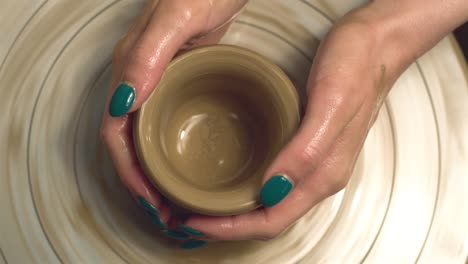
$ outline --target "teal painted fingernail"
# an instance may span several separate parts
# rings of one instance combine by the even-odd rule
[[[142,197],[140,196],[138,196],[137,199],[140,204],[145,210],[153,215],[158,215],[159,213],[159,211],[150,203]]]
[[[189,240],[181,244],[180,248],[187,249],[193,249],[201,247],[207,244],[208,243],[207,241],[199,240]]]
[[[267,207],[270,207],[275,205],[285,198],[291,190],[293,186],[291,181],[283,175],[275,175],[268,180],[264,185],[260,193],[260,200],[263,205]]]
[[[166,230],[167,228],[167,226],[158,215],[155,215],[151,214],[149,215],[153,223],[154,223],[162,230]]]
[[[169,237],[177,239],[184,239],[189,238],[189,235],[185,233],[169,229],[162,232]]]
[[[135,92],[134,88],[129,85],[125,83],[120,83],[119,85],[112,96],[109,108],[109,112],[111,116],[116,117],[121,116],[127,113],[133,104],[133,103],[135,99]]]
[[[178,225],[179,228],[188,233],[194,236],[201,236],[199,237],[205,236],[205,234],[199,231],[184,225],[180,223]]]

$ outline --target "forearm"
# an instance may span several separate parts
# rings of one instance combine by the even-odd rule
[[[374,33],[377,44],[376,46],[381,48],[381,57],[382,65],[385,65],[391,76],[398,76],[405,70],[407,66],[434,46],[434,45],[458,26],[468,20],[468,0],[375,0],[370,2],[365,6],[352,12],[348,17],[356,22],[367,25]]]

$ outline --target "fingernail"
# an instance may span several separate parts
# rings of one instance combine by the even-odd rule
[[[207,241],[199,240],[189,240],[181,244],[180,248],[185,249],[192,249],[199,248],[207,244],[208,243]]]
[[[164,234],[169,237],[177,239],[185,239],[189,238],[189,235],[185,233],[173,230],[168,229],[168,230],[163,231]]]
[[[160,213],[158,209],[157,209],[150,203],[142,197],[140,196],[138,196],[137,199],[140,204],[145,210],[153,215],[158,215]]]
[[[184,231],[194,236],[198,236],[202,237],[206,235],[205,234],[199,231],[184,225],[180,223],[178,223],[178,227]]]
[[[158,215],[149,214],[149,216],[153,223],[155,223],[160,229],[164,231],[165,229],[166,231],[168,227],[167,226]]]
[[[112,96],[109,108],[109,112],[111,116],[116,117],[121,116],[127,113],[133,104],[133,103],[135,99],[135,92],[134,88],[129,85],[125,83],[120,83],[119,85]]]
[[[263,205],[267,207],[270,207],[275,205],[285,198],[291,190],[293,186],[291,181],[286,177],[282,175],[275,175],[268,180],[264,185],[260,193],[260,200]]]

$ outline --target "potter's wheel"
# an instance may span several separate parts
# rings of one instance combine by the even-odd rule
[[[111,48],[125,32],[142,6],[142,1],[3,0],[0,12],[0,114],[0,263],[320,263],[413,263],[460,263],[466,261],[468,252],[468,91],[466,64],[452,38],[446,38],[427,54],[410,67],[397,82],[370,133],[357,165],[353,178],[345,190],[319,204],[281,237],[271,242],[234,242],[213,244],[199,250],[189,251],[174,249],[159,237],[157,230],[133,203],[111,168],[109,159],[98,139],[98,128],[110,77]],[[311,62],[319,41],[337,18],[363,1],[310,1],[252,0],[230,29],[222,42],[251,48],[282,66],[299,88],[303,88]]]

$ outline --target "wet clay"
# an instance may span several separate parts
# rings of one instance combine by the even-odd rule
[[[212,215],[230,215],[244,212],[258,207],[257,197],[263,174],[275,155],[293,134],[299,122],[299,101],[295,89],[285,75],[280,69],[257,54],[241,48],[223,45],[219,45],[193,50],[176,59],[171,63],[155,91],[137,114],[134,137],[139,158],[146,172],[161,192],[176,204],[192,211]]]
[[[178,106],[169,120],[165,134],[165,147],[168,158],[179,175],[192,184],[200,188],[209,189],[223,189],[241,182],[250,175],[254,174],[257,166],[263,162],[267,156],[269,138],[264,136],[268,124],[265,116],[255,110],[257,106],[242,95],[242,90],[254,90],[258,84],[225,76],[207,75],[187,85],[187,88],[200,93],[191,98],[182,95],[179,99]]]

